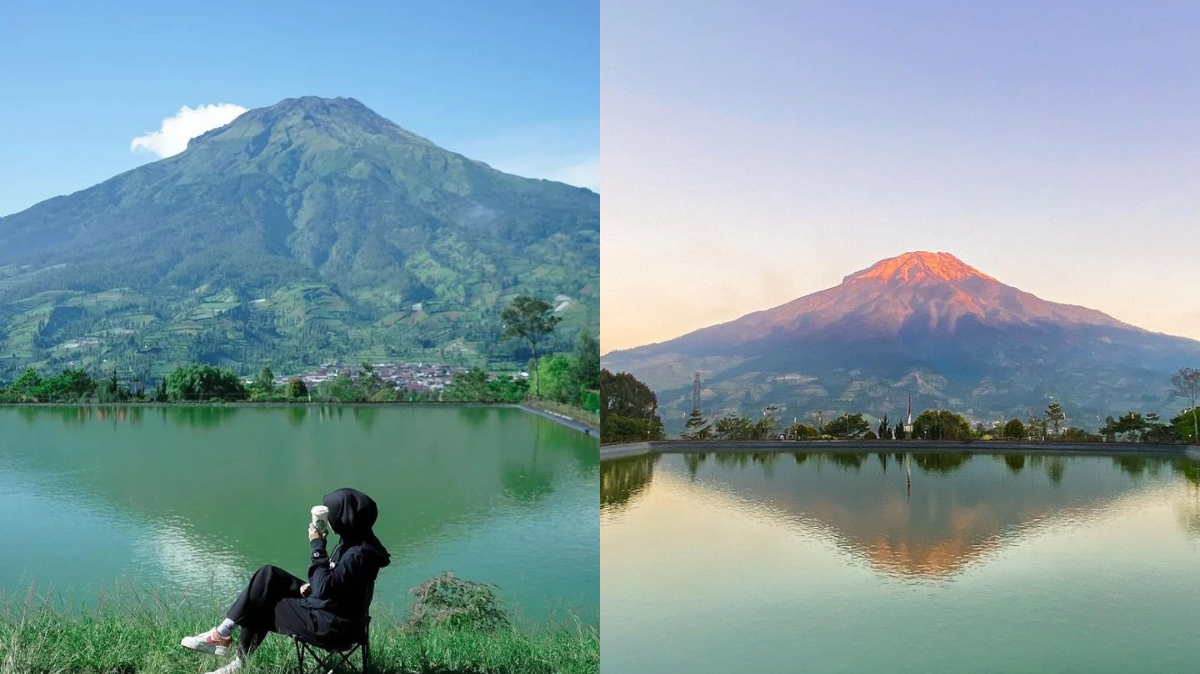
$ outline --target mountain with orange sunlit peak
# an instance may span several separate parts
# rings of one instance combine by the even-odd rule
[[[1169,419],[1181,410],[1181,400],[1171,397],[1170,375],[1181,367],[1200,365],[1200,342],[1146,331],[1091,309],[1048,301],[1003,283],[948,254],[919,251],[887,259],[845,277],[840,285],[668,341],[604,355],[603,364],[608,370],[630,372],[654,389],[667,430],[677,432],[690,409],[693,373],[700,370],[703,381],[702,410],[707,415],[729,412],[758,415],[766,405],[778,405],[782,419],[807,418],[810,412],[860,412],[877,419],[886,413],[893,422],[904,415],[910,391],[914,400],[914,415],[925,408],[953,409],[978,422],[1040,414],[1053,399],[1064,405],[1068,423],[1094,431],[1106,416],[1130,411],[1157,412]]]

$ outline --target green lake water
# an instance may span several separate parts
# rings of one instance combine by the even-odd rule
[[[168,590],[171,597],[232,599],[257,567],[273,563],[304,578],[307,570],[309,508],[334,489],[349,485],[372,495],[381,510],[375,531],[394,557],[377,582],[376,602],[402,612],[411,604],[410,588],[447,569],[464,579],[496,583],[502,600],[524,621],[535,626],[571,613],[595,625],[599,603],[598,440],[515,408],[416,406],[408,407],[174,408],[0,408],[0,509],[6,561],[0,569],[0,593],[23,596],[31,586],[85,603],[119,585]]]
[[[625,674],[679,672],[958,674],[1134,673],[1193,674],[1200,671],[1200,462],[1179,458],[935,454],[667,454],[601,463],[601,570],[602,672]]]

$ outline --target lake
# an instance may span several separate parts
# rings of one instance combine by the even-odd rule
[[[694,673],[783,672],[923,674],[1084,672],[1095,674],[1142,672],[1193,674],[1200,671],[1200,462],[1181,458],[913,453],[790,453],[662,454],[601,463],[602,672],[629,674],[674,671]]]
[[[21,596],[34,585],[86,602],[120,584],[168,590],[172,596],[202,599],[236,596],[254,569],[272,563],[305,578],[307,572],[309,508],[334,489],[349,485],[372,495],[381,510],[375,532],[392,553],[392,565],[380,572],[375,601],[404,613],[411,602],[410,588],[448,569],[463,579],[495,583],[503,602],[528,624],[541,625],[570,613],[596,625],[599,598],[598,440],[519,409],[466,406],[339,407],[0,407],[0,510],[3,514],[6,561],[0,572],[0,591]]]

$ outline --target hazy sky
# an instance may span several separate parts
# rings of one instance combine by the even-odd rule
[[[836,285],[844,276],[907,250],[946,251],[999,280],[1052,301],[1084,305],[1147,329],[1200,339],[1200,59],[1200,6],[1194,3],[1016,2],[876,2],[604,0],[601,12],[602,351],[664,340]]]
[[[150,161],[180,145],[176,134],[227,121],[236,109],[269,106],[285,98],[309,95],[353,97],[396,123],[447,148],[510,172],[597,188],[599,180],[599,0],[479,2],[469,0],[341,3],[306,0],[171,2],[56,2],[3,0],[0,13],[0,216],[11,214],[52,196],[73,192]],[[134,139],[157,132],[165,135],[149,138],[133,151]]]

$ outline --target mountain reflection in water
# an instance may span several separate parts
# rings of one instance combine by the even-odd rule
[[[812,532],[883,574],[918,580],[949,580],[1015,541],[1064,522],[1076,527],[1120,510],[1126,502],[1149,497],[1165,476],[1185,483],[1197,498],[1179,500],[1176,506],[1180,526],[1191,535],[1200,537],[1200,461],[1159,456],[1112,457],[966,453],[917,451],[911,453],[811,452],[742,452],[643,456],[601,463],[602,518],[610,522],[618,520],[652,489],[656,480],[686,480],[693,488],[753,503],[753,508],[765,508],[792,527]]]

